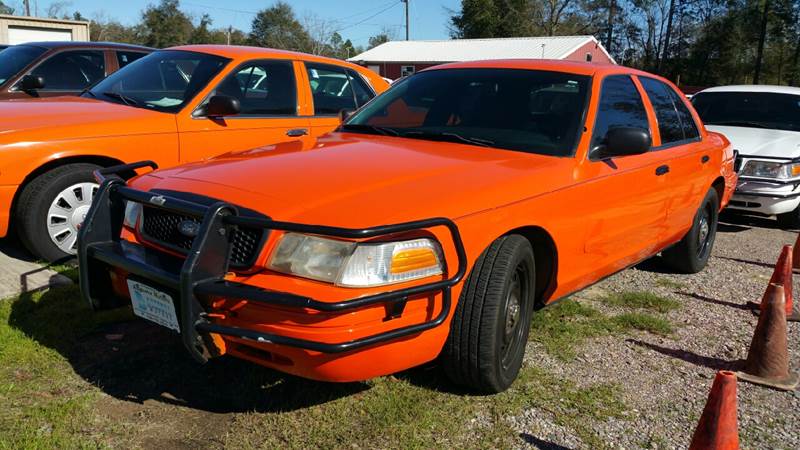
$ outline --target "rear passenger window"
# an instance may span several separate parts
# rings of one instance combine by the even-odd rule
[[[350,78],[344,69],[335,66],[318,64],[307,64],[306,65],[311,90],[313,97],[315,115],[336,115],[343,110],[353,110],[357,109],[357,105],[354,93],[350,82]]]
[[[699,137],[699,132],[696,123],[683,98],[679,94],[669,87],[665,86],[673,98],[675,103],[678,114],[681,120],[685,139],[694,139]]]
[[[138,52],[131,52],[117,51],[116,53],[117,57],[118,65],[120,69],[137,60],[147,55],[146,53]]]
[[[662,145],[684,140],[684,133],[680,119],[674,103],[673,97],[669,94],[668,87],[662,83],[652,78],[640,77],[639,79],[650,100],[655,112],[661,137],[661,141]]]
[[[663,82],[648,77],[639,77],[640,81],[648,96],[656,113],[661,137],[662,145],[693,139],[700,135],[692,116],[679,94]]]
[[[217,86],[215,94],[230,96],[239,100],[241,107],[240,115],[273,116],[292,116],[297,115],[296,85],[292,63],[286,61],[258,61],[246,65],[236,70]]]
[[[610,129],[625,127],[634,127],[650,131],[647,115],[641,98],[637,89],[630,77],[626,75],[606,77],[602,84],[601,93],[597,115],[595,122],[591,146],[593,148],[604,143],[606,135]]]
[[[358,104],[357,105],[358,107],[362,106],[374,97],[375,95],[363,79],[359,74],[352,70],[347,70],[348,74],[354,90],[356,99]]]

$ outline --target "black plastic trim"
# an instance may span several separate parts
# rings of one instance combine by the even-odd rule
[[[101,185],[94,202],[79,233],[78,253],[80,265],[81,296],[96,310],[113,305],[102,298],[110,293],[103,290],[102,278],[108,275],[108,266],[121,268],[140,277],[179,291],[180,328],[185,347],[197,361],[204,362],[219,351],[207,333],[212,333],[330,353],[349,351],[415,334],[441,325],[452,311],[451,288],[462,280],[466,274],[467,258],[458,227],[451,219],[436,218],[358,229],[275,221],[265,217],[242,216],[236,206],[225,202],[203,205],[166,195],[132,189],[117,174],[152,165],[149,161],[104,169],[97,175]],[[232,231],[240,226],[305,233],[348,239],[365,239],[436,227],[446,227],[450,233],[459,263],[451,278],[338,302],[325,302],[289,293],[273,291],[225,280],[230,261]],[[345,312],[385,302],[393,311],[410,297],[442,292],[442,309],[436,317],[424,322],[349,341],[336,343],[315,342],[215,323],[209,320],[202,300],[210,296],[220,296],[286,307],[305,308],[329,312]],[[125,200],[132,200],[174,212],[202,217],[200,231],[182,264],[176,264],[174,258],[161,260],[161,253],[136,244],[128,243],[120,238]],[[130,249],[135,249],[140,255],[133,259],[131,255]]]

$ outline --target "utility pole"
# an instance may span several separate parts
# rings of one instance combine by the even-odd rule
[[[407,40],[408,42],[410,33],[409,32],[409,0],[400,0],[404,3],[405,7],[405,20],[406,42]]]
[[[231,38],[232,30],[232,26],[229,25],[228,29],[227,30],[227,45],[231,45]]]
[[[616,0],[610,0],[609,4],[607,32],[605,45],[606,49],[609,53],[612,51],[613,33],[614,19],[616,4]]]
[[[30,5],[29,0],[24,0],[23,5],[24,3],[25,15],[27,16],[31,16],[30,9]]]

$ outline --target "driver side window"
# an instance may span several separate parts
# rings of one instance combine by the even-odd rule
[[[590,147],[593,148],[604,143],[608,131],[615,128],[626,127],[640,128],[649,131],[649,124],[647,114],[641,97],[635,85],[629,76],[625,75],[607,76],[602,83],[601,94]]]
[[[79,91],[91,85],[105,77],[105,63],[103,51],[77,50],[79,51],[64,51],[56,54],[45,61],[31,71],[33,76],[42,76],[45,81],[45,86],[41,91]]]
[[[258,61],[243,66],[233,72],[218,85],[215,91],[215,95],[224,95],[238,99],[241,105],[241,111],[239,115],[270,116],[297,116],[296,84],[293,67],[290,61]]]

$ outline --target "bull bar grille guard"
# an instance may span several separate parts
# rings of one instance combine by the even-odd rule
[[[341,353],[419,333],[439,326],[447,319],[452,307],[451,288],[462,280],[466,272],[467,258],[458,227],[451,219],[434,218],[361,229],[356,229],[275,221],[267,218],[245,217],[238,215],[236,206],[222,201],[208,206],[168,196],[128,188],[126,181],[138,169],[149,167],[155,170],[157,166],[152,160],[100,169],[94,173],[101,185],[79,233],[78,256],[82,297],[94,310],[104,307],[101,300],[92,297],[91,262],[96,260],[168,287],[180,293],[178,305],[180,330],[184,345],[195,359],[205,363],[217,350],[209,333],[327,353]],[[238,226],[243,226],[311,234],[344,239],[366,239],[435,227],[446,227],[451,235],[458,261],[458,268],[450,278],[406,288],[388,291],[338,302],[325,302],[289,293],[273,291],[224,279],[229,267],[232,230]],[[198,296],[219,296],[275,306],[303,308],[324,312],[342,312],[384,303],[390,311],[389,317],[400,315],[409,296],[442,292],[442,310],[431,320],[344,342],[328,343],[306,340],[211,322]],[[202,218],[201,226],[191,248],[182,264],[174,264],[170,267],[155,267],[149,262],[127,257],[121,241],[125,201],[132,201],[178,213]]]

